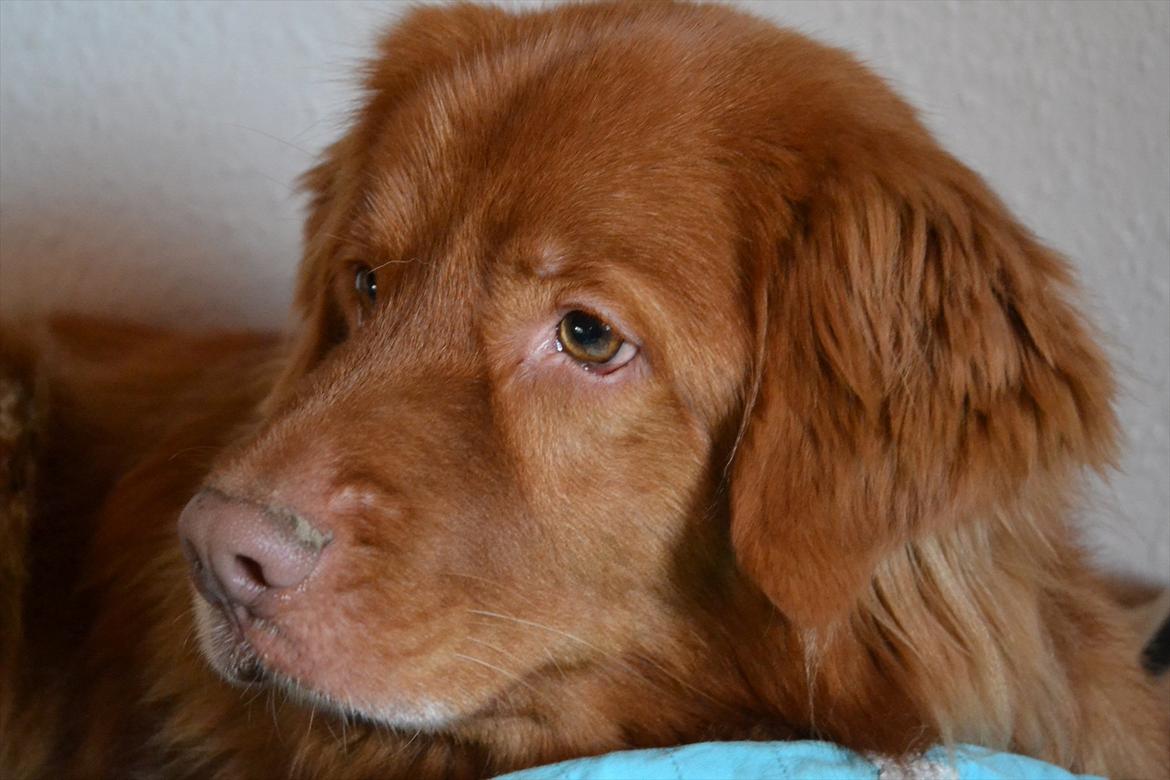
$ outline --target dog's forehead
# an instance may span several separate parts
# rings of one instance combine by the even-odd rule
[[[631,262],[640,257],[684,256],[719,235],[718,227],[729,224],[726,174],[716,163],[715,135],[692,84],[659,61],[645,62],[636,52],[622,50],[592,53],[583,65],[584,52],[479,63],[431,81],[386,116],[372,118],[376,128],[366,174],[358,231],[390,259],[449,255],[452,243],[475,243],[478,255],[516,259],[541,277],[581,259],[582,251],[596,258],[607,253]],[[500,252],[502,245],[525,246],[525,252]]]

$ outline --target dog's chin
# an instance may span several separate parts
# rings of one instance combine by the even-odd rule
[[[388,727],[411,732],[438,732],[450,725],[455,718],[447,707],[438,703],[426,703],[416,706],[368,707],[340,699],[315,689],[296,677],[280,669],[271,649],[265,649],[267,645],[279,642],[279,632],[265,621],[233,619],[195,594],[194,613],[201,652],[214,671],[227,683],[253,691],[257,686],[268,686],[280,690],[292,700],[319,713],[330,713],[346,719],[348,723],[363,722],[382,728]]]

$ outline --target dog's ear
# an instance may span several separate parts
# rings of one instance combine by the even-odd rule
[[[1102,469],[1112,461],[1114,438],[1111,372],[1069,301],[1070,275],[1062,260],[1038,244],[974,175],[922,135],[919,141],[821,165],[803,193],[786,192],[774,228],[756,262],[757,363],[743,430],[729,471],[733,545],[742,569],[797,626],[819,628],[850,612],[884,556],[924,534],[1020,508],[1030,494],[1057,495],[1059,483],[1083,464]],[[800,163],[794,157],[775,169],[793,172]]]

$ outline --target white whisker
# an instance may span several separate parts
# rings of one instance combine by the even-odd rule
[[[483,610],[468,610],[473,614],[509,621],[521,625],[548,631],[575,641],[596,652],[605,658],[614,661],[629,672],[654,685],[662,687],[660,683],[648,677],[615,652],[606,650],[570,633],[548,625],[512,616]],[[682,679],[648,656],[640,655],[639,658],[681,687],[697,695],[718,706],[724,707],[728,706]]]
[[[519,684],[527,688],[537,695],[542,696],[540,692],[528,682],[520,675],[507,669],[492,664],[476,657],[458,653],[451,653],[454,657],[478,664],[505,676]]]

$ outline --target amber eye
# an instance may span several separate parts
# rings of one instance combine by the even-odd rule
[[[560,322],[557,329],[558,347],[580,362],[590,364],[601,364],[609,361],[618,353],[624,342],[605,321],[577,309],[565,315]]]
[[[354,282],[355,288],[363,303],[370,306],[376,303],[377,297],[377,278],[375,270],[363,265],[356,268]]]

